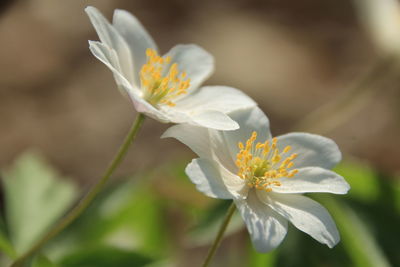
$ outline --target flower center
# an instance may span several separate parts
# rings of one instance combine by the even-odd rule
[[[253,132],[250,138],[246,142],[246,146],[241,142],[237,143],[240,150],[237,156],[236,164],[238,168],[238,176],[246,181],[249,187],[267,191],[268,192],[272,191],[271,185],[280,186],[281,184],[278,180],[283,177],[290,178],[294,177],[294,175],[298,173],[298,169],[291,169],[294,165],[293,161],[297,156],[296,152],[287,157],[286,154],[291,150],[291,146],[286,146],[281,152],[277,147],[277,138],[273,138],[271,143],[268,139],[263,143],[257,142],[255,145],[255,141],[257,137],[257,133]]]
[[[144,92],[144,99],[154,106],[161,104],[165,104],[169,106],[175,106],[175,104],[172,100],[178,96],[187,93],[187,89],[190,85],[190,79],[186,77],[186,72],[179,72],[178,65],[177,63],[170,64],[171,60],[171,57],[160,57],[157,52],[153,49],[148,48],[146,51],[147,61],[142,67],[140,73],[141,84]]]

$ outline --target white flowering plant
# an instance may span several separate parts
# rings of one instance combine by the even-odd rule
[[[230,113],[231,118],[239,123],[240,129],[233,131],[221,131],[206,129],[184,124],[173,126],[164,133],[163,137],[173,137],[190,147],[199,157],[191,162],[186,168],[186,173],[199,190],[210,197],[225,199],[233,199],[245,222],[255,248],[260,252],[268,252],[278,246],[286,235],[289,220],[297,229],[305,232],[318,241],[331,247],[337,244],[340,238],[334,222],[328,212],[321,205],[302,194],[313,192],[322,192],[338,194],[346,194],[350,187],[347,182],[339,175],[329,170],[341,160],[341,154],[336,144],[330,139],[316,135],[304,133],[292,133],[272,138],[270,131],[268,119],[260,109],[256,107]]]
[[[87,7],[86,11],[101,41],[89,41],[90,49],[94,56],[107,66],[112,72],[118,86],[124,94],[129,96],[136,110],[161,122],[185,123],[222,130],[233,130],[238,128],[237,123],[229,118],[226,113],[231,111],[257,105],[253,100],[237,89],[225,86],[199,86],[214,72],[214,61],[213,56],[197,45],[177,45],[163,56],[159,56],[157,46],[140,22],[129,12],[122,10],[115,10],[112,25],[108,22],[100,12],[95,7]]]
[[[203,84],[215,70],[214,56],[196,44],[178,44],[163,55],[150,35],[138,19],[128,11],[115,9],[111,23],[97,8],[88,6],[85,11],[100,41],[89,41],[88,55],[92,55],[110,70],[119,90],[132,104],[136,118],[122,144],[101,177],[81,196],[77,185],[61,176],[41,155],[33,152],[24,154],[9,168],[0,171],[2,180],[0,214],[0,266],[22,267],[89,266],[103,267],[120,266],[197,266],[199,246],[210,247],[202,266],[209,266],[213,260],[216,266],[373,266],[386,267],[398,263],[399,186],[365,164],[347,159],[342,164],[342,154],[337,144],[331,139],[320,135],[302,132],[294,132],[273,137],[268,118],[254,100],[238,89],[227,86],[208,86]],[[176,139],[192,150],[198,157],[178,165],[175,159],[168,159],[168,165],[152,166],[151,170],[135,171],[134,179],[120,179],[107,189],[107,184],[124,159],[147,117],[162,123],[174,124],[165,131],[160,142],[170,142],[176,146],[176,141],[164,138]],[[399,5],[393,0],[377,1],[355,1],[373,30],[376,42],[384,50],[382,61],[360,82],[361,87],[376,81],[397,62],[395,33],[399,31],[396,22],[384,32],[381,28],[397,18]],[[298,125],[320,125],[314,129],[334,128],[343,121],[343,113],[360,107],[362,102],[347,109],[346,104],[353,105],[345,96],[302,119]],[[352,98],[361,88],[356,87],[347,94]],[[215,254],[220,244],[226,245],[220,250],[228,253]],[[385,12],[391,15],[382,24]],[[361,101],[367,101],[371,91]]]

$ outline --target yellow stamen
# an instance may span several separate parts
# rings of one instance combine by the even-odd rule
[[[286,153],[291,150],[291,146],[286,146],[283,151],[283,153]]]
[[[190,79],[186,79],[186,72],[180,72],[177,63],[171,64],[171,56],[160,57],[154,49],[149,48],[146,50],[147,62],[142,67],[140,73],[141,86],[142,86],[145,99],[154,106],[164,104],[171,107],[175,106],[174,100],[179,96],[187,93],[187,90],[190,86]]]
[[[239,149],[242,150],[244,149],[244,146],[242,142],[239,142],[238,145]]]
[[[273,137],[272,141],[268,140],[263,143],[259,142],[255,143],[257,136],[257,132],[252,132],[251,136],[245,143],[241,142],[238,143],[239,152],[237,153],[236,164],[238,168],[238,175],[241,179],[246,180],[246,184],[251,188],[254,188],[268,192],[272,191],[274,186],[281,186],[280,178],[292,178],[298,173],[298,169],[291,169],[294,165],[293,161],[297,156],[296,152],[288,156],[283,155],[292,149],[291,146],[287,146],[281,150],[277,147],[278,139]]]
[[[294,170],[292,170],[288,175],[289,178],[295,177],[293,176],[298,173],[298,170],[296,169]]]

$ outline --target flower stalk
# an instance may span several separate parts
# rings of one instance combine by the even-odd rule
[[[207,256],[202,266],[207,267],[211,261],[216,252],[222,240],[224,234],[227,228],[236,209],[234,202],[232,202],[228,209],[224,219],[223,221],[212,245],[208,252]]]
[[[44,246],[49,241],[56,236],[79,217],[88,207],[102,190],[116,169],[122,161],[127,153],[130,146],[135,139],[145,119],[145,115],[141,113],[138,113],[134,122],[129,132],[125,138],[116,155],[99,181],[95,184],[81,201],[63,218],[48,232],[27,251],[21,256],[15,260],[11,267],[22,267],[26,261]]]

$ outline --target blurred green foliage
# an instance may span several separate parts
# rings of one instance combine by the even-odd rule
[[[42,254],[40,254],[36,256],[32,263],[32,267],[57,267],[60,265],[57,265],[47,258],[48,257]]]
[[[9,234],[15,251],[21,253],[28,249],[38,237],[40,237],[65,211],[74,201],[77,194],[75,186],[67,180],[60,177],[55,170],[48,166],[42,157],[33,153],[27,153],[19,158],[11,169],[2,173],[3,179],[5,202],[5,212]]]
[[[143,173],[139,173],[111,184],[107,188],[81,217],[50,243],[29,264],[34,267],[76,267],[146,266],[150,267],[183,266],[200,266],[230,201],[222,201],[207,198],[197,191],[184,174],[185,163],[173,163]],[[248,266],[252,267],[275,266],[380,266],[400,266],[400,243],[397,239],[400,235],[400,190],[399,181],[376,171],[368,165],[352,160],[346,160],[336,168],[337,172],[345,177],[352,187],[349,195],[337,196],[322,194],[309,194],[324,205],[330,211],[338,226],[343,240],[332,250],[320,244],[307,235],[291,227],[285,240],[279,248],[268,254],[255,253],[240,217],[236,213],[212,266]],[[6,266],[20,253],[26,249],[70,208],[79,193],[76,187],[68,179],[64,179],[38,155],[30,153],[21,156],[14,165],[2,172],[2,178],[4,202],[0,224],[0,266]]]

